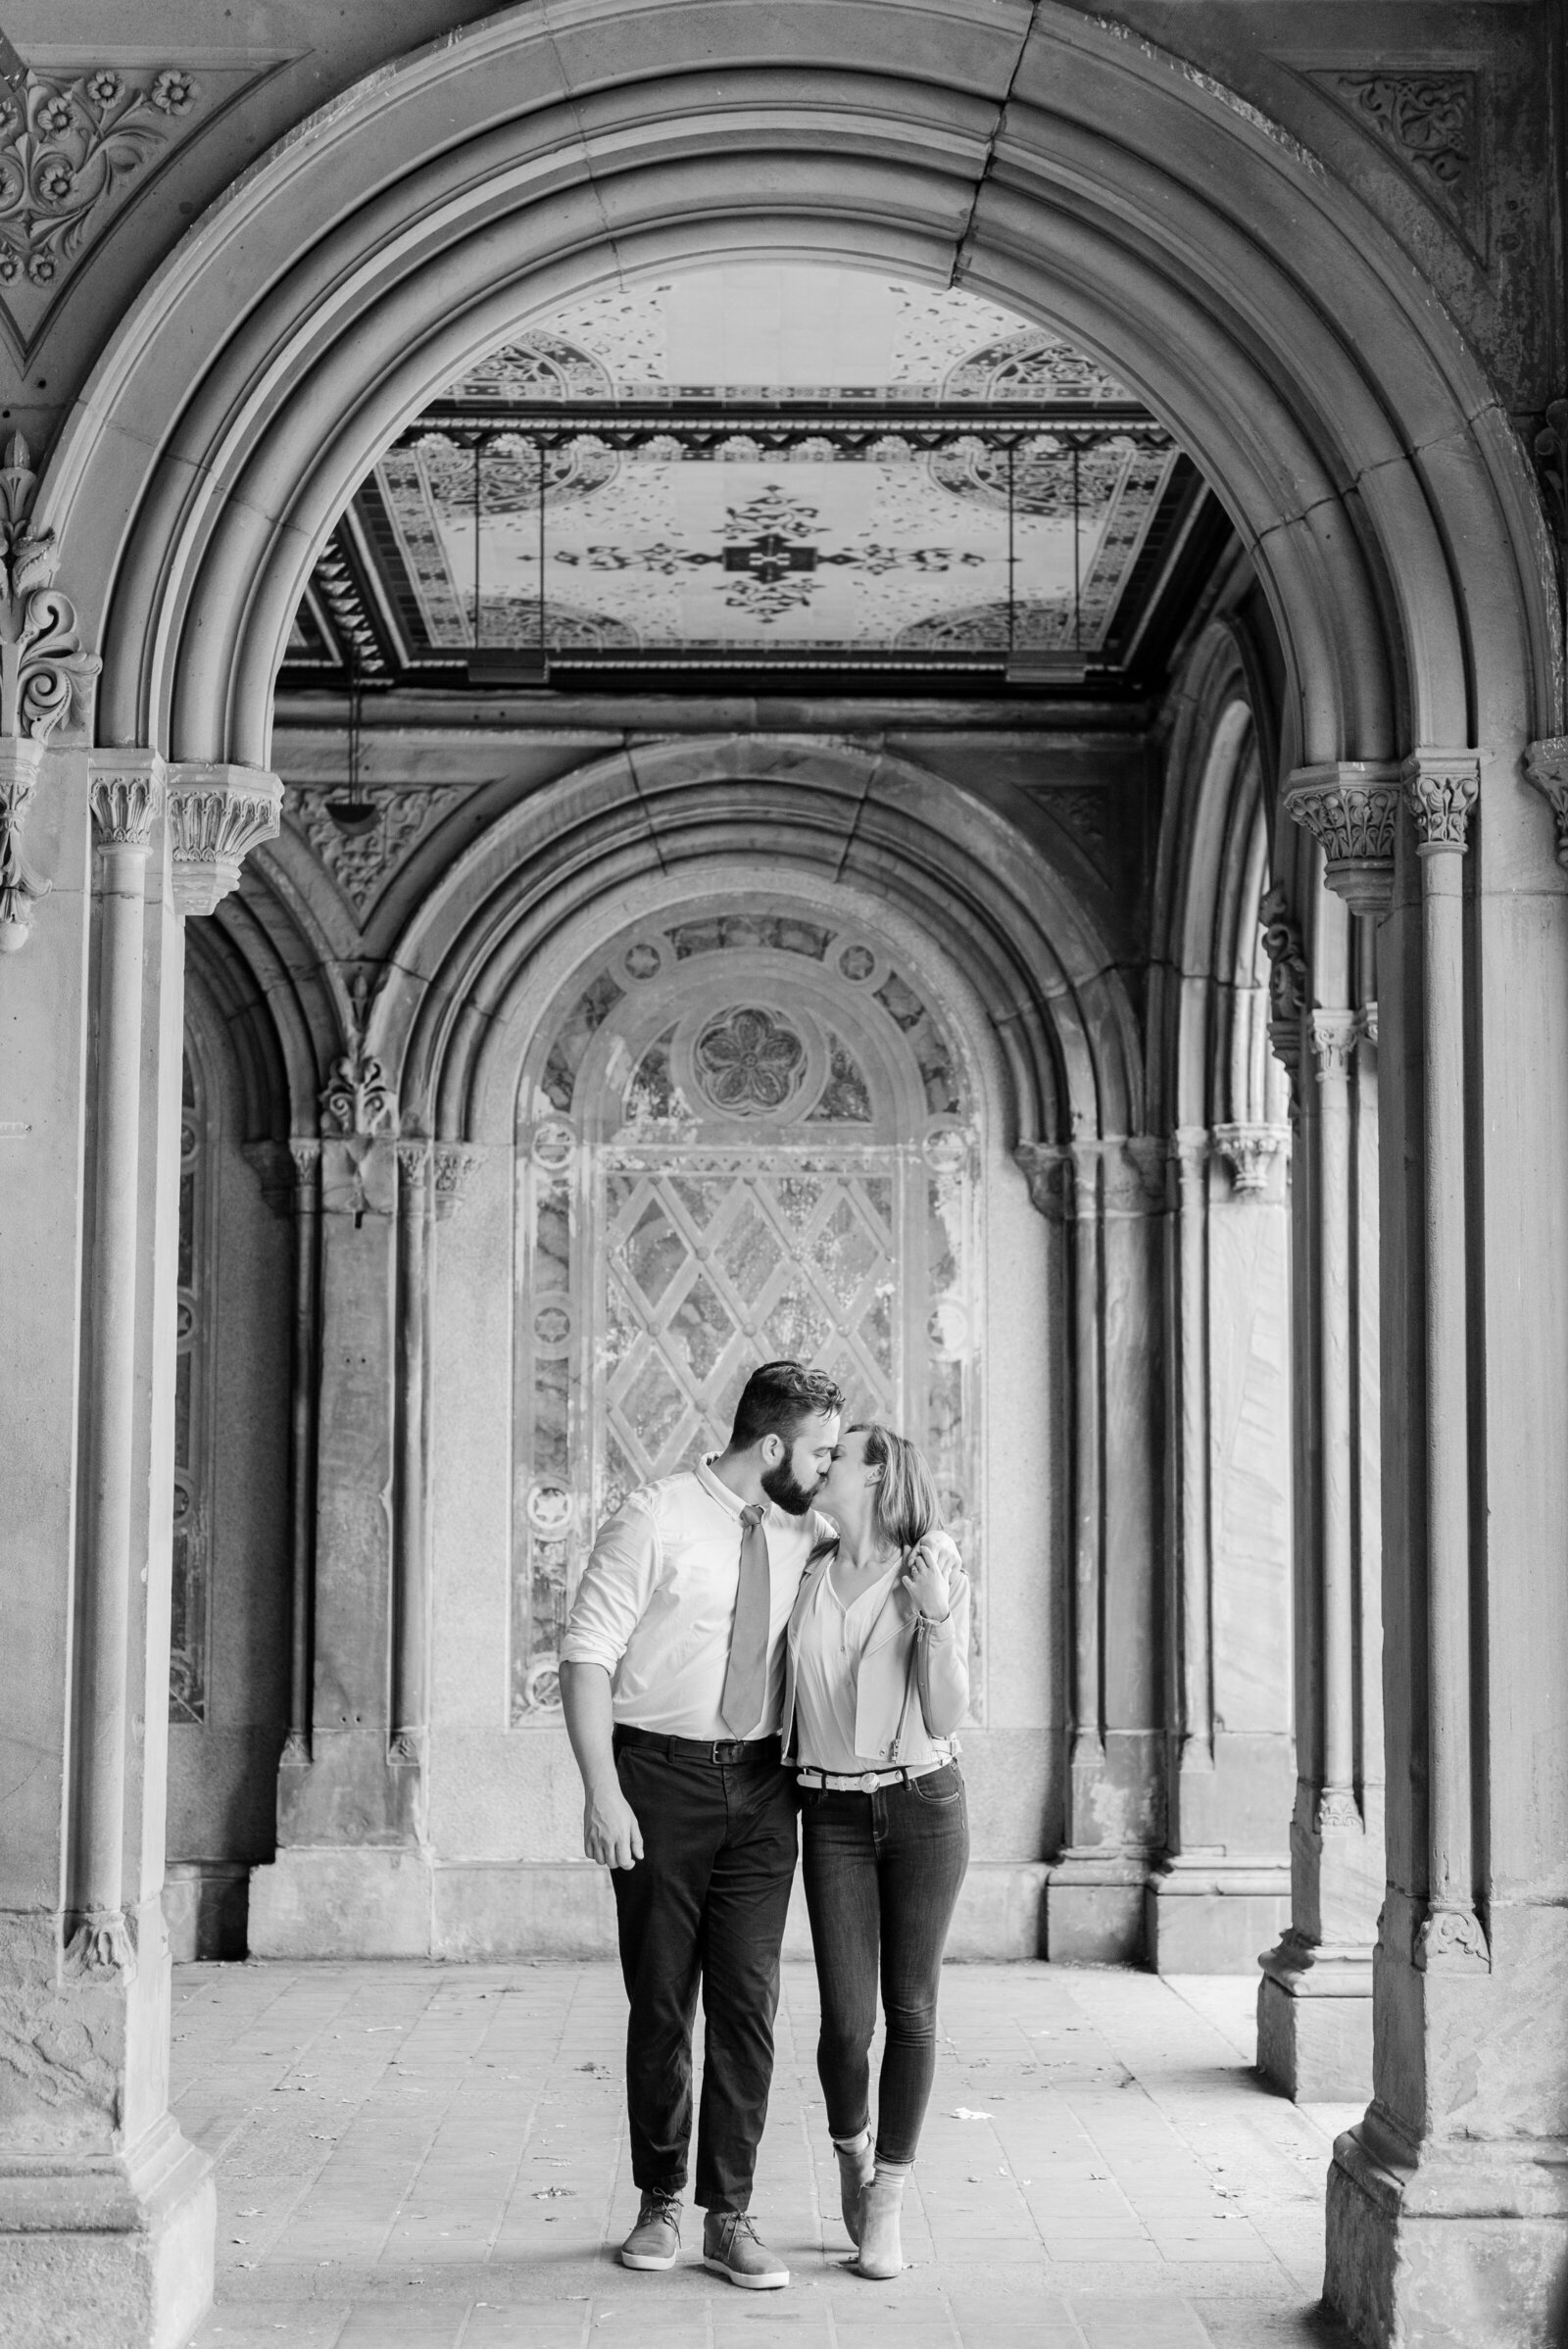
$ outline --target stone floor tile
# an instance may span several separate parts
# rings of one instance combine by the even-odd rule
[[[201,2349],[367,2349],[436,2341],[448,2349],[590,2349],[627,2338],[636,2349],[1267,2349],[1330,2337],[1309,2330],[1321,2275],[1321,2202],[1330,2147],[1327,2129],[1259,2087],[1249,2067],[1242,1984],[1187,1990],[1143,1975],[1081,1975],[1036,1965],[949,1971],[932,2117],[906,2211],[906,2275],[884,2286],[852,2275],[814,2070],[815,1983],[809,1968],[785,1969],[771,2123],[760,2165],[756,2210],[796,2278],[787,2295],[741,2295],[700,2268],[700,2215],[688,2208],[686,2254],[670,2276],[634,2278],[612,2257],[637,2209],[623,2142],[618,2068],[625,2008],[612,1967],[473,1968],[329,1965],[181,1969],[176,1984],[175,2093],[219,2166],[220,2300]],[[1200,2299],[1215,2325],[1194,2331]]]

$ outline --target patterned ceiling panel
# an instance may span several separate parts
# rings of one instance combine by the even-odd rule
[[[557,667],[1000,668],[1016,660],[1113,668],[1166,544],[1201,490],[1190,463],[1127,388],[1082,352],[979,298],[822,265],[737,264],[605,292],[561,310],[472,366],[379,461],[331,551],[340,576],[317,579],[288,650],[288,669],[335,668],[374,683],[403,670],[467,672],[519,652],[553,674]],[[347,585],[354,586],[357,627],[345,635]]]

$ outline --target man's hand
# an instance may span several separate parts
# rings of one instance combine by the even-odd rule
[[[638,1821],[614,1779],[595,1785],[587,1793],[584,1816],[584,1845],[587,1858],[608,1867],[630,1869],[643,1858],[643,1841]]]

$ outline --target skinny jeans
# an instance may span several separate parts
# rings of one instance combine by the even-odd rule
[[[878,2087],[877,2157],[900,2166],[913,2161],[934,2077],[938,1989],[945,1942],[970,1852],[965,1791],[959,1767],[955,1763],[872,1792],[802,1788],[803,1872],[820,1997],[821,2021],[817,2060],[832,2136],[854,2137],[869,2124],[869,2052],[876,2022],[879,1978],[887,2032]]]

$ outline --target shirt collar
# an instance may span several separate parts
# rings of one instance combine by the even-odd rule
[[[712,1473],[711,1462],[720,1455],[715,1453],[701,1456],[695,1472],[698,1480],[706,1492],[738,1520],[743,1504],[737,1494]],[[771,1504],[766,1502],[764,1497],[764,1505],[770,1517],[772,1513]]]

